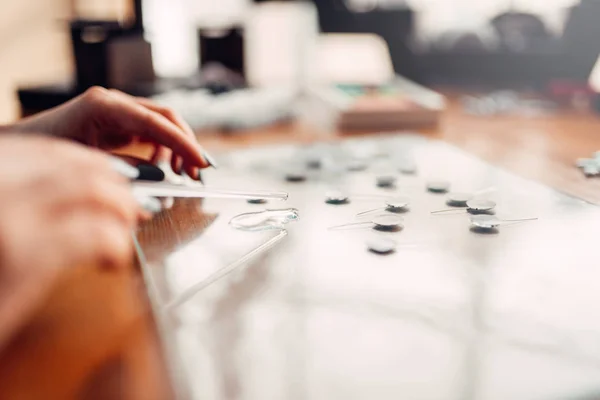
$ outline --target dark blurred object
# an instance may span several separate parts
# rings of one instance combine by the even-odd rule
[[[186,84],[186,89],[192,90],[200,88],[205,88],[215,95],[226,93],[232,90],[246,87],[245,77],[244,30],[239,25],[226,28],[198,28],[200,68],[200,73]]]
[[[544,22],[538,17],[532,14],[515,12],[505,12],[492,19],[491,24],[497,33],[500,43],[501,49],[510,52],[526,52],[533,51],[548,47],[555,43]]]
[[[71,22],[71,37],[76,66],[77,86],[81,91],[96,85],[107,87],[123,89],[141,82],[153,81],[154,75],[150,44],[143,38],[143,30],[136,26],[129,28],[112,21],[98,21],[76,20]]]
[[[19,88],[18,93],[23,117],[61,104],[82,93],[87,89],[95,85],[111,88],[116,88],[137,95],[146,95],[162,91],[156,86],[150,45],[144,38],[142,7],[142,0],[132,0],[136,18],[127,25],[116,21],[90,20],[76,19],[70,22],[71,39],[76,68],[75,81],[63,84],[53,84],[32,88]]]
[[[233,27],[225,29],[220,29],[202,28],[198,29],[198,33],[200,50],[200,65],[201,69],[208,65],[217,63],[234,72],[243,77],[245,76],[244,55],[244,39],[242,27]]]
[[[542,21],[535,15],[511,12],[502,13],[491,21],[498,43],[497,49],[489,50],[482,48],[471,38],[464,38],[464,42],[471,45],[471,49],[457,48],[440,50],[439,46],[428,52],[418,56],[417,64],[428,85],[449,85],[490,89],[497,88],[532,89],[545,91],[554,81],[570,81],[585,85],[600,53],[600,26],[597,22],[597,17],[600,13],[600,2],[591,0],[585,1],[571,8],[566,23],[563,36],[559,39],[552,36]]]
[[[492,30],[481,30],[477,31],[456,29],[458,30],[447,31],[431,44],[431,49],[434,51],[448,53],[489,53],[497,50],[497,46],[498,40],[497,33]]]
[[[368,33],[377,34],[385,40],[389,48],[395,72],[410,79],[419,80],[420,75],[416,67],[414,54],[410,48],[414,27],[414,13],[407,5],[397,9],[375,10],[357,13],[353,12],[346,7],[343,0],[314,0],[319,16],[320,29],[325,33]]]
[[[22,87],[18,89],[18,96],[21,107],[21,116],[25,117],[57,106],[81,94],[82,91],[75,82],[65,82],[33,87]],[[179,88],[188,86],[190,79],[183,80],[179,79],[159,79],[151,82],[146,82],[128,86],[124,91],[132,95],[142,97],[147,97],[159,94]]]
[[[580,4],[571,8],[566,23],[562,40],[565,52],[562,64],[563,78],[569,78],[583,82],[587,81],[595,65],[600,53],[600,23],[597,22],[600,15],[600,2],[596,0],[582,0]]]
[[[18,89],[18,97],[21,109],[20,111],[21,117],[26,117],[45,110],[55,107],[68,101],[79,94],[77,89],[74,84],[66,83],[59,84],[31,87],[32,88],[22,87]]]
[[[447,85],[474,88],[499,88],[532,89],[536,90],[544,89],[551,80],[562,75],[561,64],[563,57],[559,52],[547,53],[528,53],[520,54],[509,52],[476,53],[470,52],[431,52],[420,55],[417,60],[425,81],[429,85]]]
[[[202,88],[209,90],[211,94],[216,95],[227,93],[233,90],[244,88],[247,86],[244,77],[238,72],[228,68],[219,62],[212,61],[204,64],[199,74],[189,79],[184,86],[185,89],[190,90],[194,90]]]
[[[144,25],[143,4],[142,6],[143,0],[133,0],[133,5],[134,19],[132,27],[132,30],[143,32],[144,30]]]
[[[450,33],[450,40],[444,35],[433,47],[433,51],[420,55],[418,62],[428,84],[471,86],[479,88],[518,88],[537,89],[544,88],[548,81],[560,75],[560,65],[557,61],[561,58],[560,43],[551,36],[542,20],[531,14],[511,12],[505,12],[492,19],[487,30],[482,32],[464,33],[460,35]]]
[[[159,167],[155,165],[150,163],[146,160],[137,157],[121,155],[119,158],[131,165],[135,167],[139,170],[139,176],[135,180],[146,181],[150,181],[159,182],[165,180],[165,174],[163,170]]]

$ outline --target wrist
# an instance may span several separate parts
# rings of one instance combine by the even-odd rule
[[[63,136],[60,134],[61,128],[56,124],[59,123],[61,118],[57,114],[56,110],[48,110],[20,120],[8,125],[0,127],[0,133],[27,133],[40,134],[58,137]]]
[[[4,125],[0,125],[0,134],[2,134],[14,132],[19,132],[19,130],[17,126],[19,124],[15,123],[14,124]]]

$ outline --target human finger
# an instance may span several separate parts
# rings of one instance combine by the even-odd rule
[[[192,129],[182,117],[171,109],[157,104],[148,99],[139,97],[134,97],[121,92],[115,91],[115,94],[122,96],[126,96],[127,98],[137,102],[147,108],[162,115],[177,126],[193,140],[197,142],[196,137]],[[184,163],[183,160],[181,166],[192,179],[200,180],[200,176],[198,172],[198,167]],[[207,163],[206,167],[211,166],[212,157],[208,156],[208,153],[199,145],[203,156]],[[179,161],[174,159],[172,164],[179,165]],[[179,170],[174,170],[178,173],[179,173]]]
[[[205,168],[208,164],[202,155],[199,144],[180,128],[162,115],[134,101],[130,101],[125,97],[101,88],[92,88],[86,92],[86,98],[94,118],[98,120],[101,126],[105,125],[142,137],[146,136],[151,138],[156,142],[168,147],[183,158],[187,164]]]
[[[151,157],[149,161],[153,164],[157,164],[162,161],[169,159],[170,154],[170,150],[162,145],[160,144],[155,143],[153,147],[153,149]]]
[[[172,153],[170,162],[171,168],[176,174],[181,175],[182,173],[182,168],[183,164],[181,159],[177,154],[173,153]]]
[[[79,210],[63,218],[58,218],[53,222],[57,228],[55,235],[56,239],[54,247],[66,254],[68,259],[63,261],[74,263],[88,263],[111,267],[123,266],[132,259],[133,251],[130,227],[109,213],[101,212],[89,212],[89,210]]]
[[[132,232],[131,228],[127,225],[109,215],[105,217],[100,215],[96,224],[95,246],[94,251],[101,265],[113,268],[127,266],[133,259],[133,251]]]
[[[138,103],[154,111],[159,113],[182,129],[192,140],[197,141],[196,136],[191,128],[179,115],[168,108],[162,107],[155,104],[149,100],[144,98],[134,98]],[[176,166],[174,170],[176,173],[181,174],[181,170],[184,170],[188,176],[195,180],[200,180],[199,167],[185,163],[183,159],[173,154],[173,158],[172,162]],[[207,156],[208,153],[200,147],[204,158],[207,164],[205,168],[211,166],[210,162],[211,158]]]
[[[114,157],[108,156],[105,152],[76,143],[56,140],[51,140],[47,146],[41,148],[40,153],[44,155],[44,159],[50,161],[48,166],[44,169],[45,175],[52,175],[57,174],[65,176],[72,174],[77,174],[80,178],[83,173],[87,178],[102,175],[116,181],[125,182],[130,179],[134,178],[135,170],[124,171],[123,168],[128,168],[126,164],[116,161]]]
[[[75,210],[87,209],[93,212],[109,212],[129,226],[134,226],[143,211],[133,195],[131,188],[128,184],[101,176],[91,177],[71,176],[66,179],[60,179],[60,183],[56,181],[47,184],[52,186],[52,190],[46,190],[46,201],[49,205],[47,210],[52,213],[67,214]]]

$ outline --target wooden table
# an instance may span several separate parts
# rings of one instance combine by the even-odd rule
[[[109,272],[78,266],[67,271],[35,316],[0,355],[0,392],[4,399],[104,398],[153,399],[169,398],[171,391],[142,281],[135,267],[125,271]],[[600,181],[585,178],[573,165],[576,158],[587,156],[600,148],[600,118],[591,114],[564,112],[554,116],[533,118],[509,117],[495,117],[483,118],[464,115],[457,105],[452,105],[439,128],[422,132],[429,137],[444,140],[505,168],[600,205]],[[254,132],[229,134],[224,136],[209,132],[199,135],[205,147],[215,152],[232,148],[286,142],[309,142],[315,140],[333,140],[346,136],[339,132],[323,132],[306,125],[296,124],[276,127]]]

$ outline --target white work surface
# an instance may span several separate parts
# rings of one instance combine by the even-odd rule
[[[154,254],[145,239],[140,241],[147,258],[143,266],[156,315],[179,394],[182,398],[251,400],[466,399],[480,400],[593,399],[600,395],[600,209],[491,166],[446,144],[406,134],[342,141],[302,149],[292,146],[243,150],[220,156],[222,167],[205,175],[209,186],[242,189],[276,189],[290,192],[289,201],[254,206],[242,200],[208,200],[187,204],[188,214],[166,212],[158,216],[157,234],[172,242]],[[286,224],[287,235],[266,252],[259,254],[177,307],[168,307],[179,295],[277,235],[278,231],[246,232],[229,227],[229,220],[240,213],[290,207],[299,209],[300,220]],[[540,218],[536,221],[500,227],[499,232],[484,234],[471,231],[467,213],[433,216],[430,211],[446,209],[445,195],[426,192],[427,180],[449,180],[452,192],[494,189],[481,196],[496,201],[498,218]],[[327,230],[332,226],[356,221],[355,214],[383,205],[383,199],[357,199],[364,194],[392,195],[401,193],[411,198],[410,211],[402,214],[406,225],[400,232],[380,233],[367,228],[339,231]],[[322,169],[309,170],[306,182],[285,182],[284,174],[290,163],[302,165],[305,154],[325,154]],[[364,241],[376,234],[394,238],[400,245],[395,253],[383,256],[368,251]],[[337,188],[350,194],[350,205],[326,205],[325,192]],[[388,190],[375,187],[378,174],[397,174],[399,189]],[[362,172],[345,172],[344,163],[355,156],[368,160],[369,168]],[[418,170],[416,175],[401,175],[396,168],[404,160],[415,160]]]

